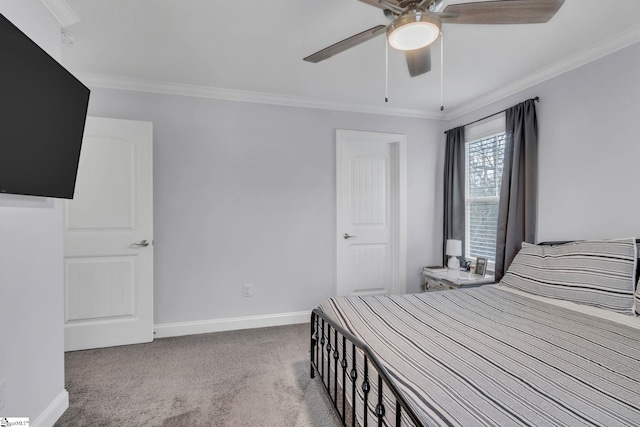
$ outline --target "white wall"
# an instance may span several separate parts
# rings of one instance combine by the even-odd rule
[[[51,425],[67,407],[68,397],[64,389],[63,276],[62,202],[44,198],[0,195],[0,381],[5,381],[4,408],[0,410],[0,416],[12,416],[29,417],[33,425]],[[60,26],[38,0],[0,0],[0,12],[20,28],[56,59],[60,57]]]
[[[438,262],[441,242],[441,139],[439,123],[426,120],[329,111],[103,89],[94,89],[90,104],[90,115],[152,121],[154,125],[155,324],[305,311],[315,307],[323,300],[335,294],[336,276],[335,129],[344,129],[404,133],[408,139],[408,291],[419,291],[421,266]],[[254,284],[254,297],[241,297],[244,283]]]
[[[640,146],[637,127],[640,114],[640,42],[491,105],[447,123],[443,128],[448,129],[461,125],[536,96],[540,96],[540,102],[536,104],[539,128],[539,174],[538,241],[582,239],[595,238],[640,237],[640,196],[638,198]]]

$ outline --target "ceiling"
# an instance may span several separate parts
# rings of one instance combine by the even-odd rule
[[[409,77],[403,53],[389,48],[388,103],[385,103],[385,37],[381,36],[317,64],[305,62],[301,58],[375,25],[389,23],[380,10],[357,0],[277,0],[248,2],[199,0],[65,0],[78,17],[78,22],[66,28],[73,36],[74,44],[63,44],[63,64],[88,85],[185,94],[280,104],[447,119],[455,117],[640,40],[640,0],[567,0],[557,14],[546,24],[489,26],[444,24],[444,112],[440,112],[440,41],[432,47],[432,72],[413,78]],[[445,0],[445,5],[464,2],[459,0]]]

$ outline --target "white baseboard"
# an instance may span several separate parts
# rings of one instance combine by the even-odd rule
[[[154,338],[160,338],[187,335],[247,329],[297,324],[310,322],[311,311],[302,311],[304,312],[281,313],[277,314],[206,320],[200,321],[159,324],[154,325]]]
[[[29,423],[31,427],[52,427],[69,407],[69,396],[66,389],[59,394],[37,418]]]

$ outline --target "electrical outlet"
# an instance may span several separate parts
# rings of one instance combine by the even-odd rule
[[[252,284],[244,284],[243,287],[243,296],[246,297],[251,297],[252,295]]]
[[[5,392],[4,387],[5,383],[3,379],[1,382],[0,380],[0,410],[1,412],[4,408]]]

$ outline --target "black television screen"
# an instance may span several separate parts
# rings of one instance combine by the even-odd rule
[[[0,13],[0,193],[6,193],[64,198],[73,198],[90,90],[78,80],[55,60]]]

